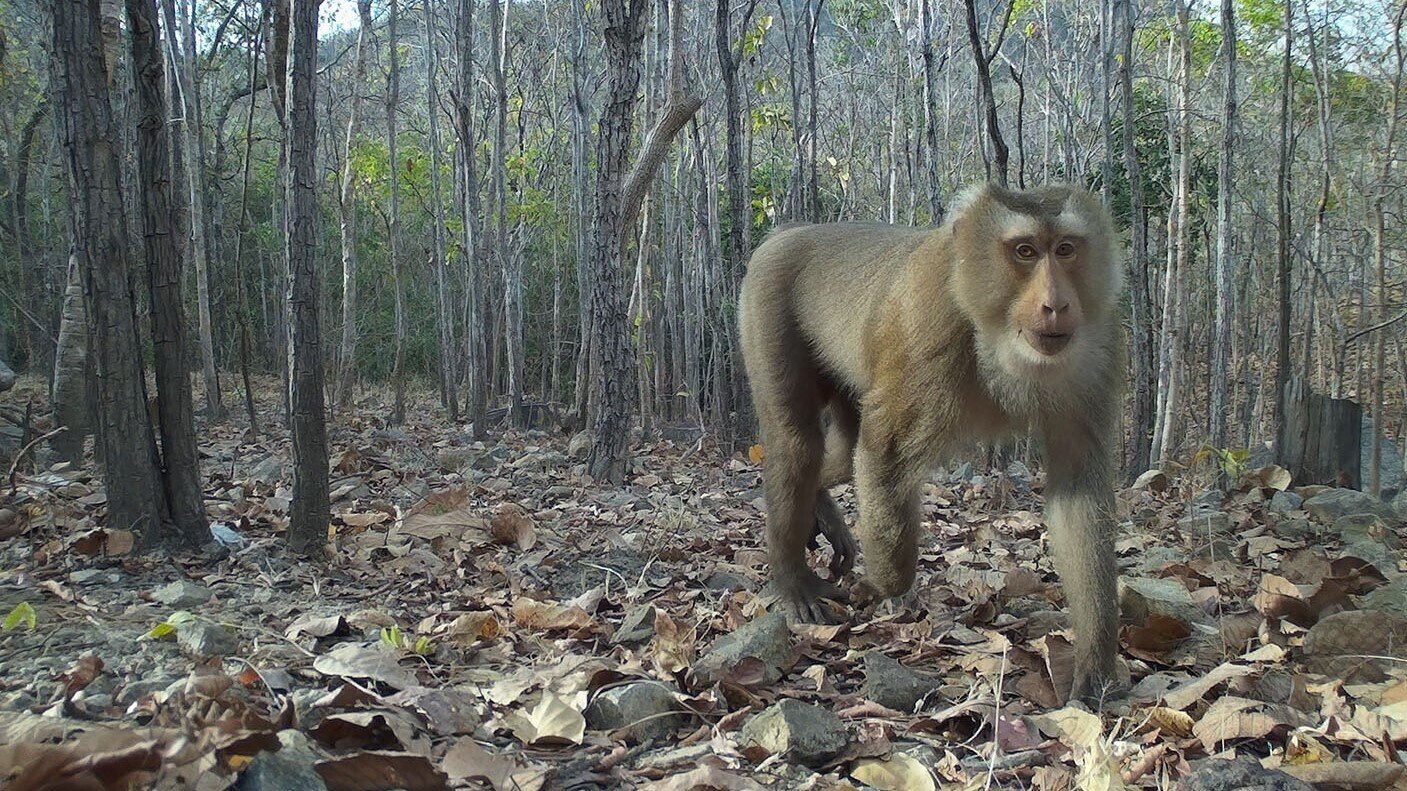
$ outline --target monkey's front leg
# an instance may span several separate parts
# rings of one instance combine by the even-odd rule
[[[1117,570],[1114,545],[1113,499],[1112,479],[1107,462],[1098,457],[1099,450],[1066,447],[1047,461],[1046,518],[1055,564],[1062,581],[1076,639],[1076,657],[1071,697],[1097,705],[1114,691],[1118,636]]]
[[[854,474],[859,511],[858,533],[865,564],[865,578],[858,584],[854,599],[861,605],[899,596],[909,591],[915,579],[919,522],[917,466],[901,454],[899,437],[881,428],[882,420],[862,424],[855,459]]]

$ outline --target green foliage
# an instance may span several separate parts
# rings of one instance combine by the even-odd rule
[[[402,632],[399,627],[393,626],[389,628],[381,628],[380,637],[381,642],[397,650],[418,655],[428,655],[434,651],[434,646],[428,637],[422,636],[416,637],[410,634]]]
[[[15,630],[23,626],[31,631],[36,628],[37,620],[37,615],[31,604],[22,601],[13,608],[0,626],[0,630],[7,631]]]
[[[166,620],[156,625],[140,639],[162,640],[172,638],[180,627],[195,622],[196,618],[191,612],[179,610],[170,614]]]
[[[759,54],[765,42],[767,36],[773,25],[774,17],[769,14],[762,14],[757,17],[752,26],[744,35],[741,43],[743,55],[751,57]]]
[[[1210,460],[1216,463],[1221,473],[1229,480],[1235,481],[1240,479],[1248,470],[1247,462],[1250,456],[1249,448],[1216,448],[1208,444],[1202,446],[1193,456],[1192,461],[1194,465],[1204,463]]]
[[[1166,99],[1162,92],[1142,83],[1136,83],[1134,91],[1134,144],[1138,162],[1143,206],[1161,210],[1172,191],[1173,172],[1168,150],[1168,108]],[[1110,200],[1116,223],[1126,228],[1130,222],[1129,178],[1123,155],[1127,131],[1121,111],[1112,118],[1111,147],[1115,154]],[[1095,171],[1092,188],[1099,189],[1098,171]]]

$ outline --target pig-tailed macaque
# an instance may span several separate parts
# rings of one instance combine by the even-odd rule
[[[792,620],[826,621],[824,598],[870,603],[905,594],[914,582],[918,552],[920,487],[933,467],[979,442],[1034,431],[1044,446],[1046,522],[1075,632],[1077,663],[1071,697],[1096,701],[1110,689],[1118,650],[1112,459],[1124,371],[1123,340],[1116,304],[1122,284],[1110,217],[1095,197],[1077,187],[1049,186],[1020,192],[986,184],[961,195],[942,227],[925,229],[853,223],[788,226],[771,233],[753,254],[742,284],[739,313],[743,354],[765,447],[764,482],[771,594]],[[827,488],[854,478],[858,503],[858,534],[866,572],[848,595],[808,567],[807,548],[821,534],[833,545],[832,578],[837,580],[854,566],[856,547]]]

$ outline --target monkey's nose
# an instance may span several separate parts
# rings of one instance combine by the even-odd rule
[[[1044,300],[1042,307],[1043,313],[1048,316],[1057,316],[1065,312],[1070,307],[1070,302],[1065,299],[1055,298]]]

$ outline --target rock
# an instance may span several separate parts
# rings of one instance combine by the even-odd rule
[[[751,590],[755,585],[750,579],[738,573],[725,570],[715,570],[706,580],[704,585],[711,590],[726,591]]]
[[[307,737],[298,731],[287,729],[277,734],[282,746],[277,752],[261,751],[255,756],[234,786],[237,791],[285,791],[289,789],[302,789],[306,791],[326,791],[326,786],[314,767],[319,757],[308,745]]]
[[[1303,516],[1292,516],[1274,521],[1271,525],[1273,531],[1277,536],[1292,540],[1307,540],[1312,538],[1318,533],[1309,519]]]
[[[970,482],[976,476],[971,462],[963,462],[951,473],[950,480],[953,482]]]
[[[1022,462],[1017,460],[1010,463],[1005,471],[1008,478],[1016,490],[1020,492],[1029,492],[1033,476],[1029,468]]]
[[[849,741],[848,731],[835,714],[828,710],[793,699],[787,698],[750,718],[741,729],[738,740],[740,747],[758,746],[774,755],[781,755],[788,760],[810,766],[817,766],[838,754]]]
[[[85,585],[90,583],[99,582],[106,575],[107,571],[102,569],[87,568],[89,569],[81,569],[70,573],[69,580],[72,584]]]
[[[1178,619],[1190,624],[1211,624],[1213,619],[1193,601],[1190,593],[1183,584],[1173,579],[1128,577],[1120,579],[1120,608],[1123,618],[1135,624],[1144,624],[1151,615],[1162,615]]]
[[[1249,453],[1245,464],[1248,469],[1255,470],[1276,463],[1274,444],[1270,441],[1254,442],[1249,449]]]
[[[116,694],[116,701],[118,705],[126,707],[139,700],[155,693],[165,691],[175,680],[169,676],[157,674],[140,680],[135,680],[128,683]]]
[[[1383,435],[1380,439],[1380,493],[1383,500],[1391,500],[1404,489],[1404,470],[1403,457],[1393,439]],[[1372,443],[1374,424],[1371,418],[1364,417],[1361,423],[1361,437],[1360,478],[1362,488],[1366,490],[1370,487],[1372,464]]]
[[[1335,613],[1320,619],[1305,635],[1302,648],[1306,666],[1313,672],[1370,683],[1385,678],[1383,671],[1385,660],[1365,660],[1364,655],[1407,659],[1407,619],[1389,613],[1372,610],[1356,610]]]
[[[269,455],[259,462],[250,470],[248,477],[261,483],[272,484],[281,481],[285,476],[286,467],[282,460],[273,455]]]
[[[1069,625],[1069,619],[1068,614],[1059,610],[1043,610],[1034,612],[1026,616],[1026,636],[1032,640],[1051,633],[1067,629]]]
[[[660,429],[660,435],[662,439],[678,442],[695,442],[704,434],[703,428],[696,423],[690,424],[666,425]]]
[[[1186,563],[1190,558],[1188,552],[1182,547],[1162,545],[1152,545],[1134,555],[1132,559],[1134,563],[1133,569],[1140,575],[1147,575],[1160,571],[1169,564]]]
[[[18,690],[13,692],[0,695],[0,710],[9,711],[25,711],[38,704],[37,699],[29,692],[25,690]]]
[[[210,600],[212,593],[208,588],[189,580],[182,579],[160,587],[151,593],[153,600],[175,609],[190,609],[205,603]]]
[[[628,727],[627,738],[635,742],[665,739],[685,724],[686,720],[672,692],[662,682],[646,681],[611,688],[596,695],[584,712],[588,727],[594,730],[614,730]]]
[[[1308,498],[1304,503],[1304,508],[1314,518],[1322,522],[1331,524],[1341,517],[1361,513],[1371,513],[1381,516],[1385,519],[1394,520],[1398,518],[1395,510],[1388,504],[1381,501],[1367,493],[1351,489],[1339,488],[1331,488]]]
[[[745,657],[753,657],[764,663],[763,683],[770,684],[781,678],[783,667],[790,663],[791,635],[784,616],[780,612],[772,611],[717,639],[695,664],[694,670],[697,675],[711,682],[725,678]]]
[[[1156,469],[1150,469],[1141,474],[1135,481],[1132,488],[1138,490],[1146,490],[1156,492],[1162,492],[1166,490],[1169,482],[1167,476],[1163,471]]]
[[[235,634],[219,625],[197,621],[177,628],[177,643],[190,654],[201,657],[225,656],[235,653],[238,649],[239,644]]]
[[[1283,514],[1300,509],[1304,502],[1304,498],[1292,491],[1277,491],[1271,498],[1266,509],[1273,513]]]
[[[571,458],[577,460],[585,460],[589,454],[592,442],[592,437],[588,431],[583,430],[574,435],[569,442],[567,449],[567,455]]]
[[[632,610],[627,614],[620,627],[612,637],[612,642],[619,644],[643,643],[651,639],[655,633],[654,627],[655,611],[654,606],[646,605]]]
[[[1232,527],[1231,516],[1221,511],[1201,510],[1179,519],[1175,526],[1181,531],[1196,536],[1219,535],[1230,532]]]
[[[1341,517],[1335,520],[1333,526],[1335,531],[1341,535],[1346,544],[1367,541],[1377,542],[1393,550],[1402,549],[1402,542],[1390,525],[1380,516],[1370,513],[1359,513]]]
[[[1377,610],[1407,619],[1407,577],[1399,576],[1379,586],[1358,599],[1360,607],[1365,610]]]
[[[17,380],[17,376],[13,370],[6,364],[0,360],[0,392],[4,392],[13,388]]]
[[[440,449],[436,457],[438,466],[444,470],[459,471],[467,467],[479,457],[480,452],[470,447],[458,446],[456,447],[448,447]]]
[[[1220,511],[1225,498],[1223,492],[1217,489],[1207,489],[1196,496],[1188,503],[1187,512],[1190,515],[1216,511]]]
[[[1176,787],[1177,791],[1314,791],[1312,786],[1282,771],[1264,768],[1253,756],[1239,756],[1233,760],[1207,759],[1195,763],[1193,772],[1180,780]]]
[[[869,700],[904,713],[912,713],[918,701],[936,688],[941,681],[906,667],[896,660],[876,650],[870,650],[864,656],[864,680],[860,693]]]

